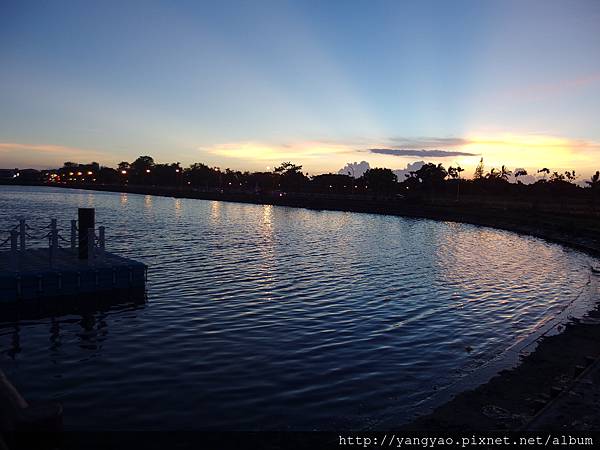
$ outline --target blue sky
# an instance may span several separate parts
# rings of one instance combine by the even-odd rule
[[[584,174],[600,169],[600,1],[425,1],[205,2],[98,1],[36,2],[0,1],[0,167],[45,167],[61,165],[64,160],[95,161],[108,165],[149,153],[158,161],[200,162],[237,169],[262,170],[287,159],[302,164],[311,173],[336,171],[350,161],[366,160],[372,165],[398,169],[423,158],[421,150],[439,150],[428,161],[456,164],[472,169],[482,155],[489,166],[506,164],[510,167],[576,169]],[[389,149],[403,152],[374,152],[370,149]]]

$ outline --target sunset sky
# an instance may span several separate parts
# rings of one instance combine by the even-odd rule
[[[286,159],[302,165],[311,174],[340,170],[349,161],[367,161],[372,166],[400,169],[417,160],[462,165],[469,175],[482,155],[487,167],[574,169],[586,178],[600,167],[600,1],[323,1],[286,2],[282,1],[72,1],[35,2],[4,0],[0,2],[0,168],[55,167],[68,160],[112,165],[147,153],[160,162],[180,161],[184,165],[196,162],[242,170],[264,170]]]

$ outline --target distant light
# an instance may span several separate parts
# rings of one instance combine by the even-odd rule
[[[73,172],[69,172],[69,175],[72,176],[75,174]]]
[[[88,171],[87,173],[88,175],[92,175],[94,173],[92,171]]]
[[[192,183],[189,181],[186,183],[189,185]]]
[[[332,185],[329,185],[329,188],[332,188]]]
[[[77,175],[80,176],[82,175],[82,172],[77,172]]]
[[[146,173],[150,173],[151,172],[150,169],[146,169]]]
[[[230,182],[227,184],[232,185],[232,183]]]
[[[359,186],[355,185],[354,188],[357,188]]]
[[[180,169],[177,169],[175,170],[177,174],[178,173],[180,172]]]
[[[127,171],[126,170],[122,170],[121,173],[123,174],[127,174]]]

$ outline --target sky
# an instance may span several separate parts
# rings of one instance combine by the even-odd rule
[[[45,168],[61,166],[64,161],[95,162],[110,166],[148,154],[158,162],[202,163],[239,170],[268,170],[285,160],[302,165],[309,174],[336,172],[348,163],[366,161],[372,167],[404,169],[417,161],[463,166],[468,176],[483,156],[486,167],[573,170],[587,178],[600,167],[600,1],[508,1],[265,1],[52,1],[0,0],[0,168]]]

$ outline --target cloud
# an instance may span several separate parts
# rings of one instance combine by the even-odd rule
[[[409,156],[414,157],[437,158],[461,156],[478,156],[478,154],[459,151],[433,150],[427,150],[423,149],[419,150],[413,149],[404,149],[375,148],[371,149],[367,149],[370,153],[397,156]]]
[[[366,161],[361,161],[360,163],[356,162],[350,162],[346,164],[343,168],[338,171],[338,174],[346,175],[350,175],[356,178],[361,177],[366,171],[370,169],[370,164]]]
[[[210,153],[221,156],[246,160],[250,159],[253,160],[270,161],[296,159],[300,158],[305,159],[317,159],[327,157],[336,154],[352,153],[351,149],[341,144],[333,144],[316,141],[276,144],[248,141],[250,142],[239,142],[223,143],[205,149]]]
[[[11,142],[0,142],[0,155],[3,155],[3,166],[12,167],[35,167],[39,168],[54,167],[65,161],[83,162],[100,161],[104,160],[112,154],[96,150],[58,145],[48,144],[30,144]]]
[[[462,137],[420,137],[416,138],[400,137],[394,137],[390,139],[391,146],[408,148],[427,148],[452,147],[466,145],[471,143],[470,139]]]
[[[564,79],[549,83],[543,83],[533,84],[520,88],[502,91],[497,94],[497,98],[509,98],[520,101],[536,101],[560,95],[581,89],[591,85],[600,83],[600,73],[590,73],[576,78]]]
[[[417,161],[412,163],[408,163],[405,169],[400,169],[394,170],[394,172],[397,176],[398,177],[398,181],[404,181],[411,171],[416,171],[420,169],[424,164],[425,166],[425,161]]]

